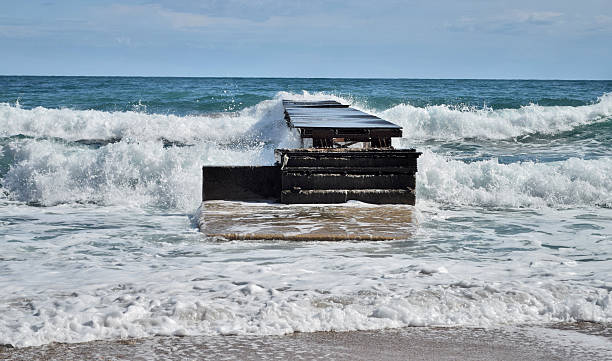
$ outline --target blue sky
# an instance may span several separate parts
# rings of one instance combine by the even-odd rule
[[[407,1],[385,0],[324,1],[248,0],[67,1],[0,0],[0,74],[41,75],[246,76],[297,77],[470,78],[589,79],[612,79],[612,0],[512,0],[422,0]]]

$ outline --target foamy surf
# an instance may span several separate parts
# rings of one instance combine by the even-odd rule
[[[197,208],[201,197],[201,165],[250,165],[273,164],[273,145],[257,145],[239,148],[221,147],[213,142],[202,142],[190,147],[165,147],[161,141],[121,142],[94,149],[84,147],[78,148],[50,141],[23,140],[12,143],[3,150],[4,157],[12,159],[13,163],[2,179],[2,186],[10,198],[24,202],[45,205],[68,203],[127,204],[146,207],[157,206],[187,210]],[[606,158],[587,160],[574,158],[563,161],[546,163],[524,162],[501,164],[495,159],[467,163],[425,151],[419,160],[417,178],[417,201],[433,201],[443,205],[464,205],[494,207],[551,207],[586,206],[611,207],[612,203],[612,160]]]
[[[2,187],[10,198],[25,202],[46,205],[69,203],[128,204],[196,209],[200,191],[200,166],[205,165],[261,165],[274,163],[273,149],[298,145],[298,137],[285,126],[280,98],[314,100],[330,96],[323,94],[294,94],[280,92],[276,98],[231,114],[192,116],[163,115],[134,112],[111,112],[37,108],[27,109],[6,104],[0,105],[1,132],[5,139],[0,154],[10,166],[1,180]],[[612,185],[608,176],[612,165],[608,158],[596,160],[573,159],[547,164],[528,162],[499,165],[495,159],[467,164],[426,151],[419,163],[417,190],[420,200],[431,200],[444,204],[523,207],[589,205],[610,206]],[[428,115],[409,122],[400,119],[412,117],[416,108],[402,105],[382,112],[388,119],[397,121],[404,126],[404,143],[427,137],[481,136],[487,138],[506,137],[538,131],[555,132],[604,119],[612,113],[612,97],[606,93],[596,104],[579,107],[543,107],[532,105],[521,109],[465,111],[436,107],[418,108],[418,112]],[[97,148],[62,142],[62,140],[100,139],[118,139]],[[185,147],[166,146],[167,140],[180,141]],[[9,138],[26,134],[27,138]],[[348,99],[334,98],[346,103]]]
[[[485,160],[468,163],[448,158],[426,150],[419,160],[419,171],[417,175],[417,199],[433,201],[445,205],[462,206],[466,205],[492,207],[564,207],[583,206],[612,207],[612,159],[606,158],[588,160],[573,158],[563,161],[544,163],[537,163],[532,161],[502,164],[496,159]]]
[[[0,136],[5,137],[20,135],[35,137],[52,137],[71,141],[90,139],[124,139],[134,141],[149,141],[163,139],[187,143],[202,141],[214,141],[220,143],[245,143],[275,141],[287,138],[289,132],[284,125],[282,105],[280,99],[265,101],[237,112],[233,112],[180,116],[172,114],[152,114],[134,111],[119,111],[111,112],[94,110],[52,109],[40,107],[25,109],[17,104],[0,103]]]
[[[122,139],[146,140],[165,139],[184,142],[203,140],[229,142],[246,137],[262,137],[256,139],[269,140],[281,138],[285,135],[278,126],[283,117],[280,99],[311,100],[331,99],[347,104],[353,104],[353,99],[336,96],[325,93],[297,93],[279,92],[274,98],[232,113],[224,113],[181,116],[170,114],[153,114],[135,111],[120,111],[110,112],[94,110],[52,109],[40,107],[25,109],[17,104],[0,103],[0,136],[26,135],[36,137],[55,137],[68,140],[89,139]],[[367,104],[355,103],[356,107],[376,114],[403,127],[405,139],[430,139],[451,140],[463,138],[502,139],[524,136],[535,133],[552,134],[567,131],[583,125],[609,121],[612,116],[612,94],[603,94],[594,104],[581,106],[543,106],[532,104],[516,109],[477,108],[472,106],[440,105],[418,107],[407,104],[400,104],[384,110],[370,109]]]
[[[571,277],[574,272],[583,273],[565,256],[550,257],[535,247],[529,258],[515,257],[509,263],[495,260],[447,261],[428,257],[388,256],[395,246],[357,245],[327,246],[316,244],[299,247],[294,253],[291,246],[281,243],[261,247],[256,244],[242,245],[235,243],[191,243],[185,244],[166,244],[156,251],[141,249],[141,267],[153,267],[144,274],[127,273],[109,265],[98,271],[87,268],[63,281],[64,273],[51,276],[58,284],[52,287],[47,283],[50,276],[33,278],[30,282],[37,284],[42,295],[31,293],[22,285],[6,287],[0,322],[0,342],[21,347],[57,342],[73,342],[159,335],[276,335],[297,332],[365,330],[410,326],[474,326],[481,327],[575,321],[612,322],[612,298],[606,284],[596,287],[556,281]],[[182,254],[180,267],[161,267],[172,254]],[[114,263],[126,263],[133,253],[122,251],[113,253]],[[58,261],[65,257],[79,257],[79,247],[75,244]],[[67,293],[61,286],[66,281],[79,287]],[[332,257],[337,251],[351,257]],[[545,281],[538,279],[544,274],[553,274]],[[57,255],[46,262],[55,262]],[[479,272],[485,266],[487,273]]]
[[[595,104],[580,106],[542,106],[535,104],[526,105],[518,109],[502,109],[480,108],[469,106],[445,105],[437,105],[422,107],[417,107],[407,104],[401,104],[380,112],[380,116],[403,127],[404,137],[410,139],[424,139],[451,140],[465,138],[502,139],[519,137],[536,133],[553,134],[571,130],[579,126],[601,122],[610,122],[612,115],[612,93],[602,95]]]
[[[546,327],[550,323],[588,321],[607,327],[612,321],[610,234],[612,229],[609,141],[610,101],[608,84],[557,85],[554,94],[522,88],[509,108],[466,107],[453,101],[463,94],[455,94],[426,107],[428,97],[416,96],[414,103],[404,93],[416,94],[400,80],[300,80],[313,89],[338,89],[337,94],[292,89],[295,80],[243,79],[252,95],[236,96],[235,104],[251,104],[233,112],[199,93],[214,94],[233,80],[192,80],[198,90],[188,98],[208,102],[203,109],[182,100],[157,103],[150,99],[126,99],[123,111],[107,111],[88,103],[90,84],[77,91],[60,86],[65,80],[59,77],[54,91],[66,92],[55,98],[34,86],[19,87],[28,106],[13,105],[16,97],[0,99],[0,193],[0,272],[0,343],[20,346],[165,335],[275,335],[295,332],[370,330],[404,326],[499,327],[529,325]],[[271,165],[275,148],[297,146],[299,138],[284,123],[280,98],[312,100],[331,98],[402,124],[405,134],[398,144],[423,150],[417,175],[417,207],[410,209],[415,220],[406,239],[381,242],[296,243],[273,240],[227,242],[198,232],[193,214],[201,202],[201,165]],[[243,232],[266,231],[256,212],[247,214],[253,224],[242,229],[219,216],[218,228]],[[521,100],[550,98],[577,99],[578,106],[559,100],[559,107],[530,104]],[[121,82],[107,79],[112,100],[128,93]],[[85,110],[45,100],[76,97]],[[431,95],[449,84],[423,80]],[[368,223],[352,217],[360,233],[367,234]],[[138,85],[156,84],[156,79],[134,79]],[[352,204],[343,209],[343,217],[350,218]],[[487,90],[503,85],[482,81]],[[478,87],[467,89],[479,100]],[[316,221],[301,226],[317,229]],[[270,88],[295,90],[275,93]],[[300,217],[298,206],[291,215]],[[79,80],[96,83],[99,79]]]

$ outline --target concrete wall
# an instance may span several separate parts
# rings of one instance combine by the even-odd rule
[[[233,167],[203,167],[203,200],[270,200],[288,204],[311,203],[341,203],[351,200],[382,204],[415,204],[415,177],[417,169],[417,159],[421,153],[411,150],[377,149],[282,149],[276,150],[280,165],[255,167],[251,166]]]
[[[280,166],[233,166],[229,167],[209,166],[203,168],[203,192],[202,196],[203,200],[267,200],[278,201],[280,197],[281,185]]]

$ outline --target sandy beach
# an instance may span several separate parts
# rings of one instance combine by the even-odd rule
[[[612,359],[612,331],[609,325],[580,323],[556,325],[552,327],[517,327],[492,329],[474,328],[444,328],[416,327],[377,331],[298,333],[282,336],[220,336],[158,337],[112,341],[98,341],[70,344],[56,343],[38,347],[16,348],[0,347],[0,359],[15,360],[82,360],[86,359],[109,360],[311,360],[319,359],[330,360],[608,360]]]

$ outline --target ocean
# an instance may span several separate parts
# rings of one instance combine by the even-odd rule
[[[0,343],[17,347],[155,336],[283,335],[299,332],[374,330],[414,326],[499,328],[529,326],[547,327],[591,324],[604,329],[612,326],[612,81],[338,79],[79,77],[1,76],[0,85]],[[274,148],[299,146],[299,136],[285,126],[281,99],[334,99],[403,126],[403,138],[392,141],[395,148],[415,148],[423,153],[418,162],[416,205],[409,210],[416,220],[414,232],[407,239],[384,242],[348,242],[225,241],[207,238],[196,228],[201,200],[202,165],[269,165],[274,163]],[[569,338],[610,348],[610,335]]]

